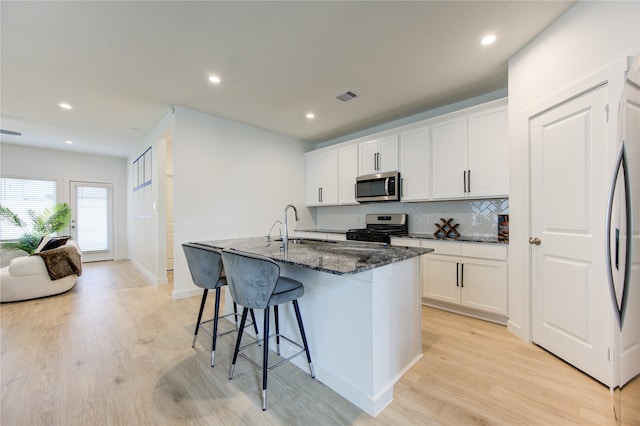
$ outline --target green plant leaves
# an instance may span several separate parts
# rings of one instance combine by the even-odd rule
[[[8,208],[0,206],[0,219],[7,221],[12,224],[23,229],[24,235],[16,241],[6,242],[0,244],[0,248],[11,250],[23,250],[31,254],[35,251],[42,237],[51,235],[60,231],[68,227],[71,219],[71,209],[67,203],[59,203],[51,208],[45,209],[41,214],[37,214],[31,209],[28,213],[33,226],[33,230],[29,231],[26,223],[22,220]]]

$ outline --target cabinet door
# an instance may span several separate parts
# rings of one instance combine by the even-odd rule
[[[473,197],[502,196],[508,196],[508,150],[507,107],[502,107],[468,116],[468,172],[470,173],[468,191],[468,196]]]
[[[358,145],[358,154],[359,159],[358,176],[398,170],[398,134],[393,134],[382,138],[363,142]]]
[[[355,198],[355,192],[356,178],[358,174],[358,145],[351,145],[339,149],[338,153],[339,171],[338,175],[339,181],[339,197],[338,201],[340,205],[358,204]]]
[[[359,160],[358,174],[359,176],[377,173],[376,166],[377,166],[378,144],[378,140],[370,140],[372,141],[363,142],[358,145],[358,162]]]
[[[306,197],[308,206],[333,205],[338,205],[338,154],[337,149],[310,154],[306,155]]]
[[[423,271],[423,297],[426,297],[451,303],[458,304],[460,299],[460,288],[456,280],[459,258],[455,257],[432,255],[426,255]]]
[[[399,150],[398,135],[394,134],[380,139],[378,142],[379,155],[378,160],[378,172],[398,171],[399,155]]]
[[[425,127],[405,132],[400,134],[400,162],[401,184],[401,201],[419,201],[428,200],[430,195],[429,186],[429,168],[430,164],[429,153],[428,127]]]
[[[465,172],[467,168],[467,120],[465,116],[455,119],[433,124],[431,145],[432,155],[432,199],[451,199],[465,197]]]
[[[461,290],[460,303],[465,306],[484,311],[505,315],[507,314],[507,273],[505,262],[475,259],[461,258],[460,284]]]

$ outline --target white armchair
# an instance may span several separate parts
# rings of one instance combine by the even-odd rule
[[[74,287],[78,279],[78,275],[73,274],[56,280],[51,280],[43,259],[38,256],[23,256],[13,258],[8,266],[0,269],[0,302],[9,302],[25,300],[37,298],[59,294],[67,291]],[[74,246],[80,255],[82,255],[76,241],[70,240],[65,244]]]

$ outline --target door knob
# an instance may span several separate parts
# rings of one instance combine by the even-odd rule
[[[541,244],[541,240],[540,239],[536,237],[536,238],[531,237],[529,240],[529,243],[535,245],[539,245]]]

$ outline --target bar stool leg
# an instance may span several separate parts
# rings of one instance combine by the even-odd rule
[[[280,339],[279,318],[279,314],[278,305],[274,305],[273,307],[274,311],[274,316],[276,332],[276,343],[277,355],[279,356],[281,355],[280,348]]]
[[[192,344],[192,348],[196,346],[195,345],[200,325],[205,305],[208,293],[208,289],[204,289],[203,295],[201,300],[201,304],[196,325],[193,339]]]
[[[211,363],[211,367],[214,367],[216,346],[219,315],[219,311],[221,292],[218,286],[215,290],[215,308],[213,322],[213,331],[212,344]]]
[[[256,341],[259,347],[261,344],[259,338],[258,330],[256,321],[253,309],[250,309],[249,311],[251,316],[251,320],[252,320],[255,333],[256,337]]]
[[[238,326],[237,317],[238,315],[237,306],[236,302],[233,302],[234,314],[234,321],[236,329],[237,332]]]
[[[267,307],[264,311],[264,333],[263,360],[263,379],[262,402],[262,410],[266,412],[267,390],[267,385],[268,363],[268,351],[269,343],[268,345],[269,333],[269,308]]]
[[[235,348],[229,375],[229,379],[232,380],[239,350],[243,333],[246,320],[248,311],[248,308],[244,308],[242,315],[240,328],[238,332]]]
[[[308,347],[307,341],[300,312],[297,300],[292,300],[298,324],[301,335],[309,366],[312,378],[315,378],[315,374],[313,368],[310,353]]]

